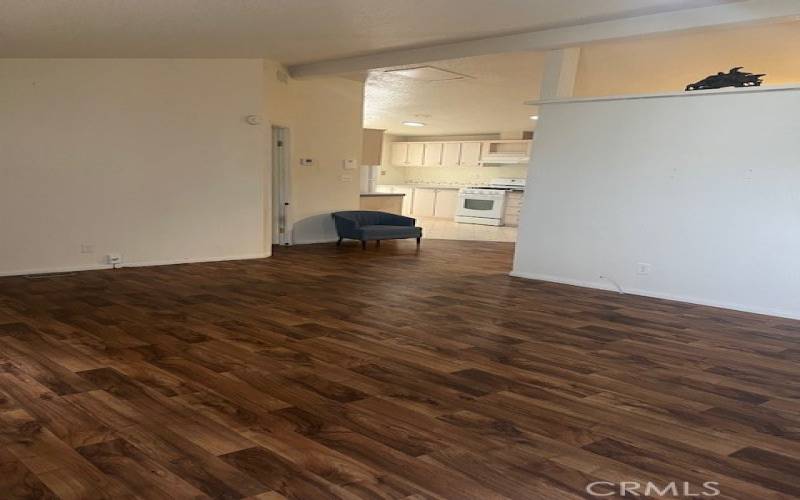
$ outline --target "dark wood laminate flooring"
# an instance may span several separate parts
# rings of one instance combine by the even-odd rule
[[[363,251],[355,244],[276,248],[272,259],[101,271],[35,280],[18,277],[0,279],[0,497],[123,498],[518,498],[584,499],[586,485],[592,481],[689,482],[696,491],[705,480],[719,482],[720,498],[796,498],[800,492],[800,322],[507,277],[514,247],[504,243],[425,241],[418,255],[413,242],[402,241]]]

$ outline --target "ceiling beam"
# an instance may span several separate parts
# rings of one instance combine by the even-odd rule
[[[554,49],[600,41],[661,34],[707,28],[786,20],[800,17],[800,0],[746,0],[705,7],[681,10],[544,30],[408,49],[400,49],[353,57],[289,66],[289,71],[293,78],[332,75],[362,71],[372,69],[491,54]]]

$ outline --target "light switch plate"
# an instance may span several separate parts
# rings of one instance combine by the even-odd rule
[[[314,159],[302,158],[300,160],[300,165],[303,166],[309,167],[314,166]]]
[[[347,159],[343,160],[343,168],[347,170],[352,170],[356,169],[356,160],[352,159]]]

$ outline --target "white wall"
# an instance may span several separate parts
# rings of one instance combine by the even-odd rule
[[[614,288],[600,276],[611,277],[629,292],[791,317],[800,317],[800,90],[770,93],[747,91],[717,95],[698,95],[638,100],[577,102],[542,106],[514,264],[513,275],[604,288]],[[650,275],[637,275],[637,263],[652,264]]]
[[[288,218],[294,244],[333,241],[337,239],[330,213],[334,211],[359,209],[359,170],[345,170],[342,165],[344,159],[355,159],[355,165],[360,165],[363,134],[363,82],[334,77],[303,80],[287,79],[283,82],[275,76],[285,70],[273,61],[264,61],[265,111],[269,123],[290,128],[291,207]],[[299,164],[300,157],[314,159],[314,166],[304,167]]]
[[[263,113],[262,60],[12,60],[0,61],[0,274],[8,274],[101,267],[105,253],[121,252],[126,262],[139,264],[268,256],[265,227],[267,157],[265,137],[269,127],[246,125],[244,116]],[[81,244],[93,245],[94,254],[81,253]]]

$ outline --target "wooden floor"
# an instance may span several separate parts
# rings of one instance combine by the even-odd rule
[[[99,498],[453,498],[584,498],[586,484],[596,481],[690,485],[697,492],[705,481],[719,482],[720,498],[800,498],[800,322],[518,279],[508,277],[513,248],[509,243],[425,241],[417,255],[413,241],[392,242],[364,251],[356,244],[277,248],[272,259],[89,272],[49,279],[0,278],[0,498],[32,497]]]

